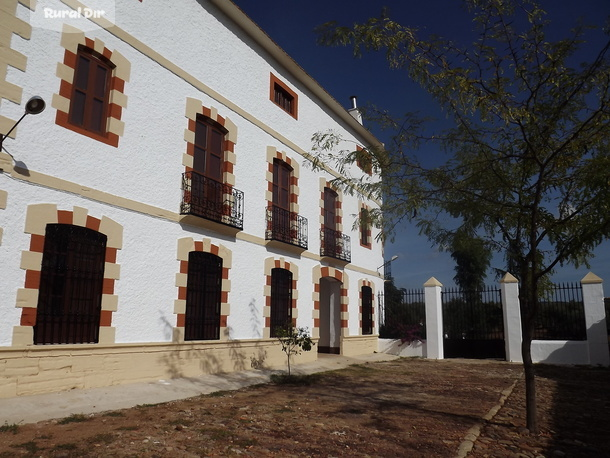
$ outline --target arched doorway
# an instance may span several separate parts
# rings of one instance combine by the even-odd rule
[[[341,282],[334,278],[330,277],[324,277],[320,279],[320,297],[319,336],[318,353],[325,353],[340,354],[341,324]]]

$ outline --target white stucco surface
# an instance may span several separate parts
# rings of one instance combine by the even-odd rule
[[[62,79],[56,74],[58,64],[64,61],[61,32],[34,27],[29,40],[13,35],[11,47],[28,58],[25,73],[9,65],[6,80],[23,88],[22,105],[3,100],[0,108],[4,117],[19,118],[26,100],[35,93],[47,101],[47,109],[38,116],[28,116],[20,126],[16,139],[7,139],[4,146],[21,166],[34,174],[31,184],[28,174],[0,173],[0,189],[8,192],[7,208],[0,210],[0,227],[4,228],[0,250],[0,346],[11,347],[13,329],[20,324],[21,311],[16,305],[17,290],[24,287],[25,270],[20,267],[22,252],[29,250],[30,236],[24,229],[29,204],[55,204],[58,210],[70,211],[75,207],[85,208],[91,217],[111,219],[123,228],[123,243],[116,260],[121,273],[113,288],[119,304],[111,317],[117,343],[171,342],[176,320],[173,305],[179,294],[175,279],[181,265],[177,258],[177,240],[187,237],[225,246],[232,255],[227,329],[230,339],[258,339],[263,337],[265,296],[265,258],[284,259],[298,266],[298,325],[313,329],[313,269],[324,264],[340,269],[349,277],[348,335],[360,335],[358,280],[372,281],[375,292],[383,291],[383,282],[376,270],[383,262],[381,243],[374,241],[372,250],[360,246],[358,230],[351,230],[359,208],[357,197],[342,195],[343,232],[351,237],[352,262],[346,265],[320,259],[320,178],[333,179],[331,174],[311,170],[301,153],[310,151],[312,134],[332,127],[350,141],[339,148],[365,145],[366,139],[345,123],[288,70],[208,1],[185,0],[170,4],[160,0],[117,2],[116,31],[87,27],[86,38],[101,40],[109,51],[118,52],[130,63],[130,76],[123,91],[128,100],[120,119],[126,125],[116,148],[55,124],[57,110],[50,105]],[[183,157],[188,147],[183,135],[189,124],[185,115],[187,97],[197,99],[236,126],[234,186],[245,193],[244,228],[238,234],[178,223],[182,191]],[[299,213],[308,219],[308,250],[302,254],[286,248],[265,246],[267,193],[267,147],[274,147],[299,165]],[[298,119],[293,118],[269,100],[270,73],[274,74],[298,94]],[[67,8],[60,0],[49,0],[46,6]],[[29,17],[25,8],[19,4],[17,14],[22,19]],[[85,30],[81,19],[71,23]],[[73,183],[79,191],[66,192]]]

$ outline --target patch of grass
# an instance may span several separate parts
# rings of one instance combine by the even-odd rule
[[[73,443],[65,443],[61,444],[57,444],[53,449],[53,450],[58,451],[73,451],[78,449],[78,448],[77,444]]]
[[[373,375],[378,373],[379,369],[370,365],[360,364],[354,364],[349,366],[348,370],[349,372],[359,374],[357,375],[368,374]]]
[[[117,430],[122,431],[135,431],[139,429],[139,426],[120,426],[122,427],[118,427]]]
[[[11,423],[13,424],[8,424],[8,422],[4,422],[6,423],[0,427],[0,433],[10,432],[14,434],[17,434],[19,427],[17,424]]]
[[[317,374],[301,375],[289,374],[273,374],[269,377],[274,384],[283,385],[308,386],[314,384],[320,380],[320,376]]]
[[[123,412],[119,411],[111,411],[104,413],[103,416],[108,417],[125,417],[125,415]]]
[[[84,422],[88,420],[88,417],[83,414],[73,414],[69,416],[62,419],[58,421],[58,424],[64,425],[65,424],[73,423]]]
[[[140,408],[140,409],[152,407],[158,406],[162,404],[163,403],[152,403],[154,404],[144,403],[146,404],[141,404],[136,406],[136,408]]]
[[[22,448],[24,449],[31,454],[33,454],[45,449],[38,447],[38,446],[35,441],[30,441],[24,443],[15,445],[11,445],[11,447],[16,448]]]
[[[111,433],[102,433],[91,437],[86,440],[90,444],[109,444],[113,442],[115,438],[115,436]]]
[[[223,397],[227,395],[229,395],[230,391],[224,390],[219,390],[221,391],[216,391],[208,394],[205,396],[210,397]]]

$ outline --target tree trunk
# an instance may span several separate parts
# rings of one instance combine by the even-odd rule
[[[525,290],[523,295],[520,299],[522,323],[522,353],[525,381],[526,409],[526,426],[529,431],[534,434],[538,433],[537,405],[536,399],[535,369],[531,355],[531,343],[533,339],[534,327],[534,322],[537,311],[537,285],[525,282]]]
[[[526,426],[529,431],[534,434],[538,433],[537,409],[536,398],[535,371],[531,356],[531,348],[532,334],[531,330],[526,330],[526,328],[530,326],[526,325],[523,329],[522,354],[525,380],[526,408]]]

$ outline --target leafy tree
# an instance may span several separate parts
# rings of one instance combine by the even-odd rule
[[[350,148],[342,154],[337,152],[345,143],[332,132],[315,134],[313,152],[318,162],[328,162],[343,172],[335,184],[345,190],[383,199],[382,211],[369,215],[391,235],[401,220],[415,220],[421,232],[442,246],[458,231],[479,236],[491,250],[504,254],[508,271],[519,278],[523,339],[522,349],[526,390],[527,429],[538,431],[535,396],[535,374],[530,348],[539,299],[547,278],[559,264],[584,265],[596,247],[610,236],[610,70],[608,30],[578,26],[556,41],[550,38],[546,13],[532,0],[464,0],[472,14],[478,38],[466,47],[440,38],[419,39],[417,30],[394,22],[386,15],[347,28],[328,23],[319,29],[321,43],[329,45],[350,45],[357,56],[367,51],[384,51],[390,68],[402,69],[437,101],[447,117],[442,128],[434,130],[429,119],[410,113],[400,120],[372,106],[362,114],[393,132],[385,150],[368,149],[373,171],[383,176],[383,182],[351,174],[356,155]],[[430,168],[407,153],[432,144],[447,153],[436,158],[443,162]],[[600,44],[597,49],[583,41],[593,34]],[[591,56],[585,64],[581,53]]]
[[[306,328],[298,328],[291,325],[288,325],[284,327],[278,327],[276,330],[276,337],[280,344],[283,352],[287,355],[287,360],[288,376],[291,376],[291,357],[302,353],[302,351],[310,351],[314,344],[308,331]]]
[[[460,232],[453,234],[448,251],[451,251],[451,256],[456,263],[454,280],[459,287],[464,291],[471,291],[469,292],[482,291],[485,287],[484,280],[490,265],[492,253],[486,246],[484,241],[480,238]]]

